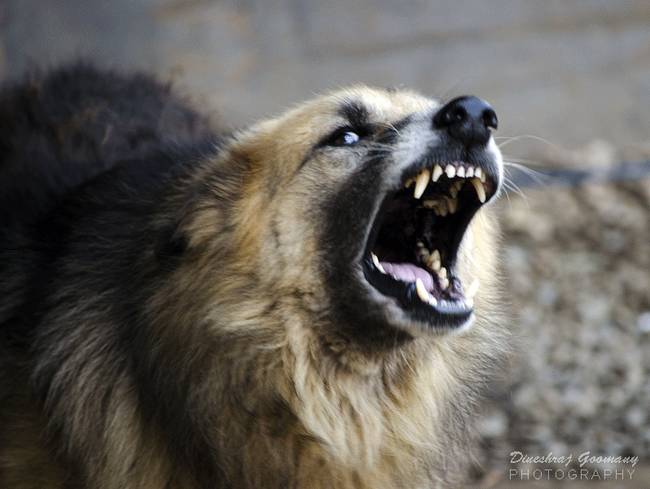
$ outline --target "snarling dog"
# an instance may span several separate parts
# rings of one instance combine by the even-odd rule
[[[498,308],[497,226],[488,203],[500,192],[503,161],[491,135],[498,119],[488,104],[475,97],[461,97],[444,104],[409,91],[355,87],[326,95],[241,131],[223,136],[167,87],[142,76],[124,76],[77,65],[6,88],[0,93],[0,186],[3,215],[0,239],[0,487],[7,488],[423,488],[445,483],[467,457],[473,414],[486,380],[505,348],[507,329]]]

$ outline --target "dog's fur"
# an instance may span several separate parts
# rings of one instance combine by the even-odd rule
[[[505,329],[496,312],[495,225],[488,208],[476,215],[462,250],[459,273],[479,275],[483,286],[476,300],[476,324],[463,334],[419,334],[390,327],[385,316],[357,302],[360,292],[349,276],[350,262],[389,168],[398,154],[409,158],[419,143],[408,127],[431,116],[438,103],[409,92],[358,87],[319,98],[227,138],[217,135],[209,121],[192,110],[168,88],[141,76],[126,77],[77,65],[6,88],[0,94],[0,397],[0,487],[8,489],[263,488],[426,488],[446,480],[466,459],[471,437],[470,421],[487,377],[504,348]],[[350,117],[364,116],[383,128],[382,145],[396,148],[392,158],[318,148],[319,141],[341,121],[342,111]]]

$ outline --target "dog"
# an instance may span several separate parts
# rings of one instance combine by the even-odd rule
[[[503,161],[492,135],[498,123],[495,111],[481,99],[467,95],[442,103],[411,91],[357,86],[327,94],[242,130],[227,133],[168,86],[145,75],[122,74],[78,64],[30,76],[0,91],[0,296],[0,486],[7,489],[54,488],[444,488],[462,469],[473,437],[472,420],[487,380],[507,351],[508,329],[499,307],[498,226],[491,203],[501,191]]]

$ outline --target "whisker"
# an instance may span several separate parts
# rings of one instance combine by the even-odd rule
[[[515,169],[529,177],[538,184],[542,184],[548,181],[549,176],[540,171],[529,167],[523,164],[504,160],[504,170],[511,174],[512,174],[511,169]]]
[[[554,143],[549,140],[539,136],[528,134],[519,135],[508,137],[494,137],[495,141],[499,139],[505,139],[506,141],[498,144],[499,148],[503,148],[509,144],[519,141],[523,139],[530,139],[541,142],[555,149],[559,150],[563,149]]]

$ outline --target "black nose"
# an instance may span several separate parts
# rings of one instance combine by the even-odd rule
[[[464,96],[453,99],[449,102],[436,113],[433,119],[433,129],[446,129],[450,136],[467,147],[486,145],[490,137],[490,128],[497,129],[498,122],[496,113],[488,103],[474,96]]]

